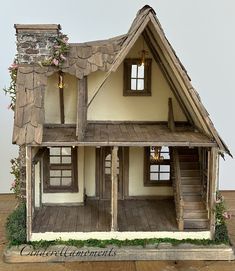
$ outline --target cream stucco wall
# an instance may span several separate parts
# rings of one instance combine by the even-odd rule
[[[76,193],[42,193],[42,203],[83,203],[84,197],[84,147],[79,147],[78,150],[78,159],[77,163],[78,169],[78,183],[79,191]]]
[[[95,192],[96,186],[96,148],[94,147],[85,147],[85,173],[84,177],[85,185],[85,189],[87,196],[95,196],[96,190]]]
[[[173,195],[173,192],[172,187],[167,186],[151,187],[146,187],[145,188],[143,179],[144,173],[143,174],[144,166],[144,149],[140,147],[130,147],[129,150],[129,196],[153,195],[162,196],[169,196]]]
[[[123,64],[120,65],[116,72],[111,74],[99,91],[98,95],[95,98],[88,109],[88,120],[109,120],[142,121],[167,121],[168,117],[168,98],[172,96],[175,121],[186,121],[186,118],[164,77],[158,65],[155,61],[148,48],[148,58],[152,58],[152,96],[144,96],[140,97],[134,96],[123,96]],[[98,71],[89,75],[88,78],[88,99],[90,100],[106,73]],[[140,57],[139,53],[143,48],[143,42],[142,37],[140,37],[129,53],[127,58],[133,58]],[[145,49],[148,47],[145,43]]]
[[[47,87],[45,93],[45,97],[44,101],[45,105],[45,123],[60,123],[60,101],[58,85],[58,74],[55,72],[52,76],[48,77],[47,83]],[[64,107],[65,123],[70,124],[76,124],[77,100],[77,78],[68,74],[64,74],[64,84],[65,82],[64,89]]]

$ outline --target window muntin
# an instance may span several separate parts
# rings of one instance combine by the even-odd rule
[[[77,158],[76,160],[77,154],[77,149],[69,147],[51,147],[47,149],[46,154],[44,160],[44,175],[45,173],[44,182],[44,192],[65,192],[67,191],[74,192],[78,191],[77,182]]]
[[[155,147],[146,147],[144,152],[145,158],[144,156],[145,161],[144,166],[144,182],[145,186],[164,185],[169,185],[171,182],[171,176],[170,157],[169,148],[167,147],[163,147],[159,148],[157,153],[158,155],[158,159],[154,158],[155,156],[156,158],[156,151]]]
[[[140,65],[140,59],[125,59],[124,64],[124,84],[123,95],[126,96],[139,96],[147,96],[151,95],[151,59],[145,59],[145,63],[144,65]]]

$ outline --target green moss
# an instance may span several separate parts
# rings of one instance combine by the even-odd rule
[[[46,248],[53,245],[61,245],[72,246],[80,248],[85,246],[90,247],[96,247],[103,248],[108,246],[109,245],[121,247],[130,246],[140,246],[145,247],[145,246],[150,244],[157,245],[161,243],[169,243],[173,245],[174,246],[181,244],[191,244],[203,246],[211,245],[228,244],[229,244],[229,240],[227,238],[226,240],[220,239],[213,240],[207,239],[185,239],[181,240],[169,238],[153,238],[149,239],[141,239],[127,240],[129,239],[123,240],[112,239],[106,240],[91,239],[85,240],[72,240],[64,241],[60,239],[59,239],[52,241],[45,241],[43,240],[35,242],[29,242],[28,244],[33,246],[35,248]]]
[[[6,235],[10,245],[18,245],[22,244],[26,242],[26,207],[24,202],[21,202],[15,210],[11,213],[7,219],[6,226]]]

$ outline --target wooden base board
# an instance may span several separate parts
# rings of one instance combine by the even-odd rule
[[[89,261],[117,261],[150,260],[224,260],[228,260],[230,261],[235,259],[232,247],[223,245],[215,246],[199,246],[187,244],[182,244],[177,246],[173,246],[170,244],[161,244],[157,245],[150,245],[145,248],[141,247],[123,247],[109,246],[105,248],[86,247],[80,248],[69,246],[58,245],[56,246],[51,246],[47,248],[36,249],[31,246],[26,245],[22,245],[18,247],[14,247],[5,250],[3,255],[5,263],[16,263],[39,262],[44,262]]]

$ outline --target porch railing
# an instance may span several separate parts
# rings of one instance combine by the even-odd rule
[[[177,149],[173,148],[172,149],[172,160],[173,172],[172,176],[173,188],[175,204],[176,212],[176,217],[178,225],[178,229],[183,231],[184,227],[184,202],[182,192],[181,177],[180,168],[179,157]]]

